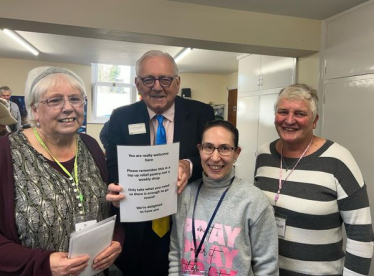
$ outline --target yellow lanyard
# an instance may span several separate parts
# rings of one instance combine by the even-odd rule
[[[79,190],[78,183],[78,171],[77,166],[78,146],[78,140],[76,137],[76,150],[74,164],[74,169],[75,179],[73,179],[73,177],[67,169],[54,157],[45,144],[42,140],[37,131],[36,128],[33,128],[33,131],[36,138],[41,145],[49,154],[53,159],[60,167],[69,177],[69,180],[73,182],[72,184],[77,190],[79,194],[78,196],[80,201],[83,207],[83,201],[84,199],[80,189]]]

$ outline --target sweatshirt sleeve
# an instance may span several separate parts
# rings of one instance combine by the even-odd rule
[[[339,201],[339,207],[341,216],[344,222],[347,236],[346,248],[345,249],[346,253],[343,274],[345,276],[352,275],[369,275],[371,261],[373,254],[373,234],[370,210],[366,186],[366,184],[358,190],[358,191]]]
[[[191,193],[191,184],[188,185],[181,195],[178,196],[178,206],[177,213],[173,217],[173,222],[170,239],[169,264],[169,275],[179,276],[182,275],[181,268],[181,257],[182,259],[181,253],[184,249],[183,250],[184,236],[184,224],[186,219],[188,207],[187,208],[189,198]]]
[[[334,176],[338,186],[337,193],[337,199],[340,215],[344,222],[347,238],[345,253],[346,251],[343,274],[344,276],[353,275],[369,275],[371,261],[373,254],[373,233],[371,215],[367,189],[363,176],[359,167],[354,158],[348,150],[335,143],[331,148],[335,150],[333,155],[336,159]]]
[[[252,261],[252,268],[255,276],[272,276],[279,275],[278,260],[278,240],[277,229],[275,223],[273,208],[269,205],[262,213],[256,222],[252,225],[250,225],[250,232],[249,234],[252,246],[252,252],[253,256]]]
[[[180,275],[180,262],[181,258],[180,253],[181,251],[180,244],[178,236],[178,232],[181,230],[178,231],[179,226],[178,223],[179,223],[175,215],[173,217],[173,224],[170,238],[170,242],[169,263],[169,275]]]

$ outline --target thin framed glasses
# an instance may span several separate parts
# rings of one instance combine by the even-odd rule
[[[209,155],[213,154],[213,153],[216,149],[221,156],[226,156],[230,155],[232,151],[236,149],[236,147],[232,147],[228,145],[221,145],[217,147],[214,147],[214,145],[209,143],[207,143],[199,145],[199,149],[205,154]]]
[[[167,76],[162,76],[158,78],[152,77],[147,77],[141,78],[143,77],[138,77],[142,82],[144,86],[151,88],[152,87],[155,85],[156,80],[158,80],[161,86],[164,87],[168,87],[172,84],[173,80],[177,78],[178,76],[169,77]]]
[[[50,107],[54,109],[58,109],[62,108],[65,104],[66,101],[64,97],[60,96],[59,97],[55,97],[48,99],[44,101],[39,101],[39,103],[46,104]],[[78,96],[72,95],[74,96],[69,96],[68,99],[69,103],[74,107],[80,107],[84,105],[86,101],[86,97]]]

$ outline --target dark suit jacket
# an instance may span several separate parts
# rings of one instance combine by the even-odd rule
[[[147,222],[129,223],[124,223],[125,229],[125,241],[121,256],[116,260],[116,264],[122,271],[126,275],[166,275],[169,267],[168,257],[170,238],[170,231],[160,239],[152,230],[152,221]],[[110,119],[108,139],[109,143],[107,155],[107,163],[110,183],[118,183],[117,145],[150,145],[150,120],[146,105],[141,101],[130,105],[121,107],[113,111]],[[175,102],[174,133],[173,142],[180,142],[180,154],[179,159],[191,159],[193,166],[193,174],[189,180],[192,181],[202,177],[202,169],[197,144],[201,142],[202,134],[206,122],[214,120],[214,113],[213,108],[206,104],[196,101],[176,97]],[[144,122],[146,129],[146,133],[133,135],[129,134],[128,126],[132,124],[139,124]]]
[[[108,140],[109,144],[107,155],[107,161],[109,177],[109,183],[118,183],[117,145],[150,145],[150,120],[146,105],[141,101],[130,105],[121,107],[113,111],[110,120]],[[179,159],[190,159],[193,164],[193,174],[190,181],[201,178],[202,169],[198,150],[196,145],[201,142],[201,136],[206,122],[214,120],[214,110],[208,105],[197,101],[184,99],[177,96],[175,102],[174,142],[180,142],[180,154]],[[128,125],[145,123],[146,133],[143,134],[129,135]]]

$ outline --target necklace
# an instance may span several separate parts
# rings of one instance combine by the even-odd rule
[[[36,129],[37,128],[33,128],[33,131],[36,138],[41,145],[48,153],[58,165],[66,174],[69,178],[69,182],[70,181],[73,188],[73,190],[76,194],[76,199],[79,199],[80,203],[79,202],[78,206],[80,209],[79,214],[84,214],[84,209],[83,202],[84,198],[82,193],[78,185],[79,185],[77,164],[78,150],[78,140],[76,137],[76,149],[74,163],[74,178],[68,170],[54,157],[50,151],[41,138]]]
[[[312,138],[302,154],[296,162],[292,165],[292,169],[282,182],[282,174],[283,168],[282,163],[284,162],[283,157],[283,145],[282,143],[281,156],[280,164],[279,179],[279,183],[278,190],[274,197],[275,205],[276,206],[282,188],[284,184],[288,179],[295,169],[301,160],[305,155],[309,149],[313,141],[313,136]],[[286,171],[287,173],[288,169],[288,167]]]
[[[297,160],[292,163],[293,164],[289,166],[286,164],[284,156],[282,154],[282,159],[281,157],[283,164],[284,164],[286,168],[286,172],[288,172],[289,168],[295,167],[294,166],[298,160]]]

